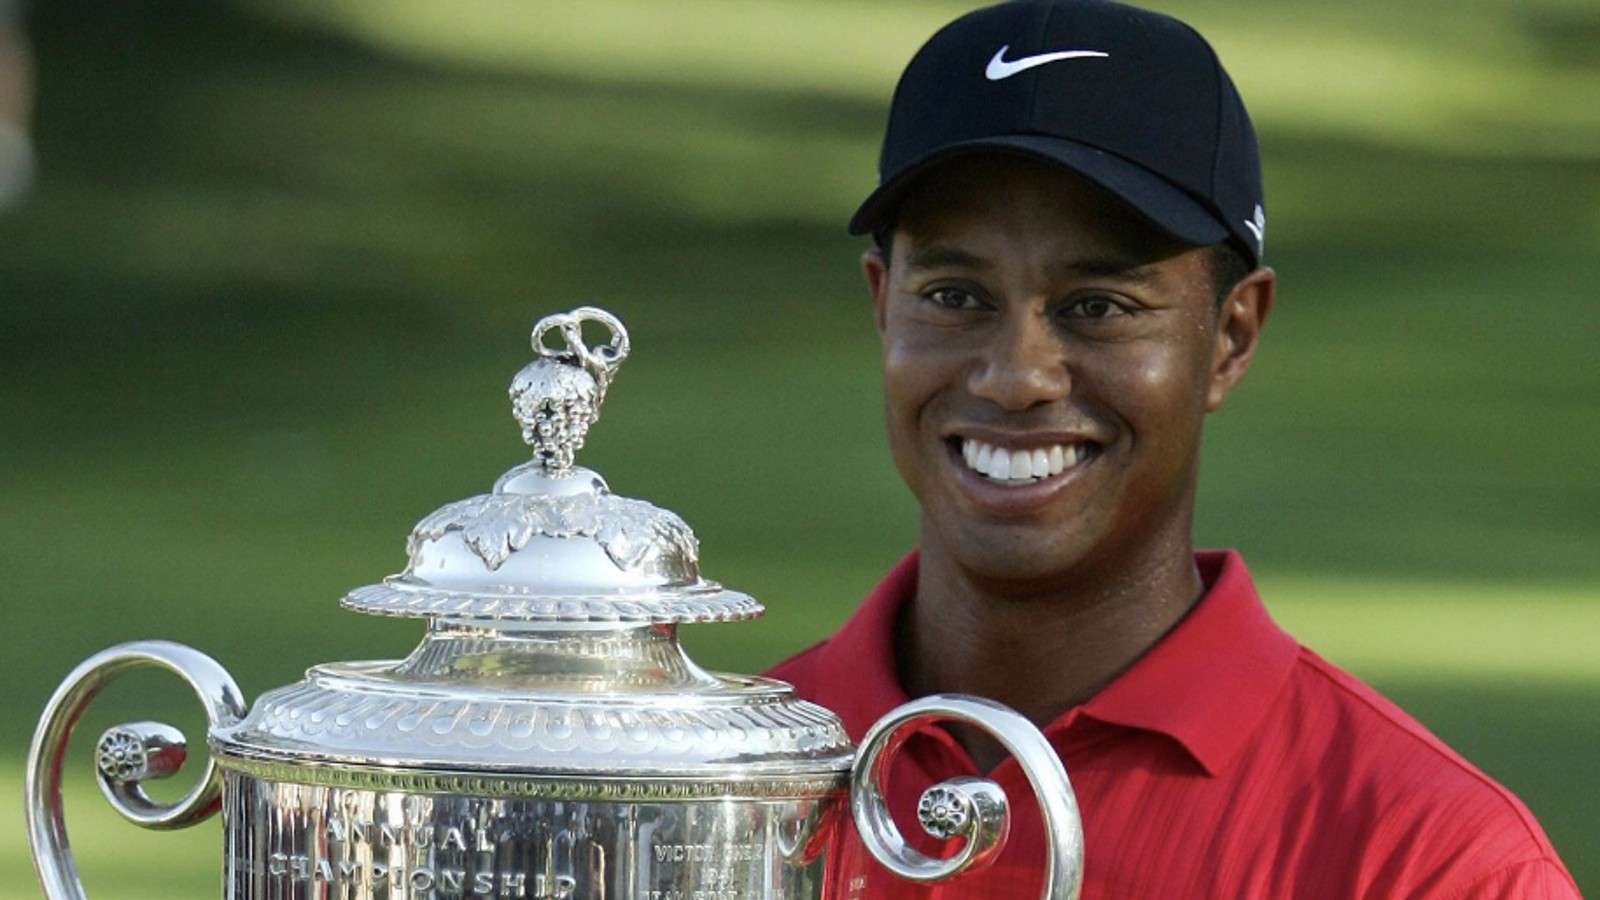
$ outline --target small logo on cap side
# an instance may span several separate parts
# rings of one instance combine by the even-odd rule
[[[1244,221],[1244,226],[1255,236],[1258,246],[1258,252],[1264,249],[1264,236],[1266,225],[1265,213],[1263,207],[1259,204],[1254,208],[1253,219]]]
[[[1104,58],[1109,56],[1107,52],[1088,50],[1072,50],[1051,52],[1024,57],[1010,61],[1005,60],[1004,56],[1009,49],[1009,45],[1003,45],[989,62],[985,70],[985,77],[991,81],[999,81],[1035,67],[1062,60],[1088,58]]]

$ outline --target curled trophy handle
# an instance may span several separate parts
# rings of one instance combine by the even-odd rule
[[[204,705],[210,729],[237,721],[245,712],[244,696],[232,678],[215,660],[189,647],[166,641],[141,641],[116,645],[90,657],[74,669],[52,695],[37,726],[30,749],[25,780],[25,810],[34,864],[48,900],[81,900],[85,896],[66,833],[61,792],[62,767],[71,731],[91,700],[115,677],[131,669],[148,666],[170,670],[189,684]],[[160,804],[148,796],[139,783],[175,773],[186,757],[184,737],[176,728],[155,722],[132,722],[106,730],[96,747],[96,776],[103,794],[116,810],[135,824],[154,829],[175,829],[197,824],[219,810],[222,789],[214,761],[208,758],[205,771],[193,788],[175,804]]]
[[[919,725],[940,721],[955,721],[977,726],[992,735],[1017,760],[1037,795],[1047,840],[1044,900],[1077,900],[1083,873],[1083,832],[1075,796],[1060,759],[1039,730],[1023,716],[996,702],[962,695],[932,695],[900,706],[875,724],[861,743],[851,782],[851,810],[863,843],[878,861],[897,876],[917,882],[938,882],[992,862],[1004,845],[1009,826],[1007,802],[1001,787],[986,779],[962,777],[935,784],[922,794],[917,815],[924,830],[937,838],[965,837],[964,845],[951,857],[936,860],[908,846],[889,812],[883,785],[894,755]]]

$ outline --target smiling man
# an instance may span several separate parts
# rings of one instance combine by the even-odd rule
[[[934,35],[909,64],[894,95],[880,163],[880,184],[851,221],[852,232],[876,236],[862,262],[883,347],[885,414],[893,460],[921,506],[920,541],[835,636],[778,666],[772,673],[841,715],[853,738],[906,698],[941,692],[976,693],[1010,705],[1041,726],[1073,778],[1087,831],[1085,898],[1577,897],[1577,890],[1527,808],[1374,691],[1304,648],[1272,622],[1236,552],[1193,552],[1191,530],[1203,426],[1247,371],[1274,301],[1275,273],[1261,264],[1266,222],[1255,136],[1242,102],[1211,48],[1190,27],[1165,16],[1097,0],[1008,3],[968,14]],[[1016,804],[1010,843],[995,865],[941,886],[908,886],[873,864],[852,841],[838,870],[842,897],[1033,897],[1042,885],[1044,835],[1018,766],[974,733],[930,727],[907,742],[891,782],[891,809],[907,824],[923,787],[951,776],[984,773],[1001,784]],[[952,849],[925,838],[918,848],[945,855]]]

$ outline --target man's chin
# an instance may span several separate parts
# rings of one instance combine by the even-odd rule
[[[968,535],[949,553],[950,561],[970,577],[1004,593],[1022,596],[1070,582],[1073,572],[1083,566],[1088,553],[1081,548],[1063,546],[1058,535],[1039,535],[1036,528],[1008,527],[985,530],[983,535]]]

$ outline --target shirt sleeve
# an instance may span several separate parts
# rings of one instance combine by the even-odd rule
[[[1438,900],[1582,900],[1576,885],[1560,864],[1548,858],[1541,858],[1513,865],[1497,871],[1460,890],[1446,894]]]

